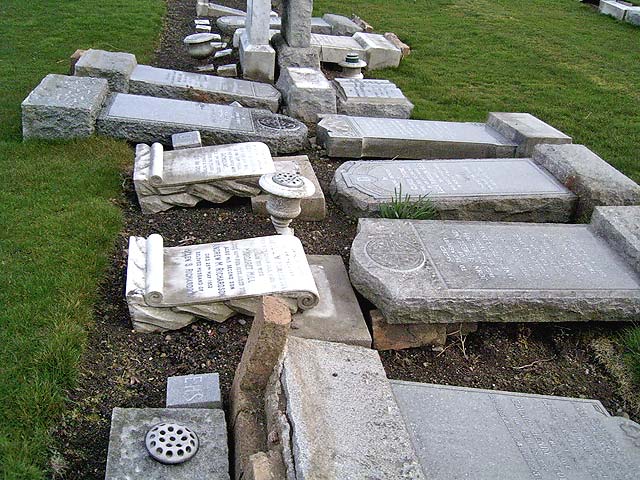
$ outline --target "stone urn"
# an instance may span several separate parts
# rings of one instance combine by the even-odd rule
[[[274,173],[266,174],[260,177],[259,184],[262,189],[269,194],[266,205],[266,209],[270,216],[276,232],[281,235],[294,235],[293,229],[289,227],[292,220],[300,215],[301,211],[301,200],[312,196],[315,192],[315,186],[310,180],[296,173],[286,172]]]
[[[194,58],[200,59],[205,58],[211,55],[217,47],[215,41],[219,40],[219,36],[211,33],[198,33],[186,36],[183,41],[189,55]]]
[[[342,67],[342,72],[338,75],[340,78],[363,79],[362,68],[366,68],[367,63],[359,58],[359,55],[356,53],[350,53],[346,55],[346,56],[344,61],[339,63],[339,66]]]

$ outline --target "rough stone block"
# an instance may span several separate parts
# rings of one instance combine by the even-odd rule
[[[316,70],[320,70],[320,48],[313,46],[301,48],[288,46],[282,35],[279,33],[272,37],[272,47],[276,50],[278,66],[281,71],[289,67],[312,68]]]
[[[550,172],[561,182],[578,196],[578,201],[575,216],[576,220],[589,218],[595,206],[603,205],[608,206],[640,205],[640,186],[627,177],[583,145],[550,145],[544,144],[536,146],[533,155],[533,160]]]
[[[342,259],[339,255],[307,255],[319,292],[320,303],[310,311],[293,314],[290,336],[356,345],[371,348],[371,336],[354,292]]]
[[[96,119],[109,92],[108,82],[104,79],[94,78],[73,77],[53,74],[49,74],[40,83],[26,98],[22,103],[22,127],[24,139],[70,139],[91,136],[95,130]]]
[[[367,79],[336,78],[334,82],[337,94],[337,113],[345,115],[367,117],[410,118],[414,106],[394,83],[387,80]]]
[[[341,15],[333,14],[326,14],[321,18],[325,21],[332,26],[331,34],[339,36],[350,36],[355,33],[362,32],[362,28],[355,23],[350,19]]]
[[[112,418],[105,480],[223,480],[229,480],[227,433],[224,411],[215,409],[172,408],[157,409],[114,408]],[[183,425],[196,433],[199,440],[199,449],[195,456],[180,465],[166,465],[158,462],[150,456],[145,446],[145,437],[149,429],[162,422],[173,422]]]
[[[306,154],[301,156],[283,157],[277,157],[273,159],[275,166],[277,172],[285,171],[299,174],[312,181],[315,187],[315,193],[311,196],[301,200],[301,207],[302,211],[298,219],[304,221],[322,221],[326,216],[326,206],[324,194],[311,164]],[[261,194],[251,198],[252,210],[255,215],[269,216],[266,207],[268,194]]]
[[[166,408],[199,408],[222,409],[222,401],[219,380],[219,375],[216,373],[209,373],[205,374],[200,374],[181,376],[167,377]]]
[[[352,36],[361,46],[365,52],[368,70],[373,70],[387,68],[393,68],[398,67],[402,58],[402,51],[382,35],[370,33],[362,33],[356,33]]]
[[[195,148],[202,147],[202,142],[199,130],[181,133],[173,134],[171,138],[172,144],[174,150],[182,149]]]
[[[347,479],[351,478],[397,480],[426,478],[416,456],[406,427],[395,400],[377,352],[362,347],[290,337],[287,343],[280,379],[286,402],[286,414],[292,428],[290,436],[297,479],[315,479],[324,478]]]
[[[427,346],[441,346],[446,343],[447,333],[447,324],[389,324],[378,310],[371,311],[371,318],[373,337],[373,348],[380,351],[387,350],[397,350]]]
[[[396,47],[400,49],[402,53],[402,58],[407,57],[411,52],[410,46],[400,40],[400,39],[395,33],[391,32],[384,33],[385,38]]]
[[[237,64],[233,63],[235,64],[228,64],[219,66],[216,72],[218,76],[223,77],[236,77],[238,74],[238,69]]]
[[[573,139],[530,114],[526,113],[515,113],[493,112],[488,115],[487,125],[501,134],[509,140],[518,144],[517,154],[524,157],[533,155],[533,150],[536,144],[571,144]]]
[[[85,77],[105,78],[109,82],[109,87],[112,92],[118,92],[127,93],[129,90],[129,79],[134,70],[137,66],[137,61],[135,55],[129,53],[119,52],[111,52],[100,50],[90,49],[79,59],[75,66],[75,75]]]
[[[310,68],[289,67],[282,70],[276,86],[281,92],[289,115],[306,122],[313,123],[317,121],[319,114],[336,114],[336,94],[331,84],[320,71]]]

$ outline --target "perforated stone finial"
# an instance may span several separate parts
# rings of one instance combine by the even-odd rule
[[[164,464],[179,464],[185,462],[190,459],[197,453],[199,446],[199,440],[195,432],[185,426],[174,423],[160,423],[151,428],[147,433],[145,440],[146,447],[151,457],[157,461]]]
[[[267,212],[269,213],[273,224],[278,234],[293,235],[293,231],[289,226],[292,220],[301,214],[301,210],[300,203],[302,198],[307,198],[311,196],[315,193],[315,186],[310,180],[296,173],[284,171],[283,172],[273,173],[262,175],[259,180],[259,184],[262,189],[269,194],[266,205]]]

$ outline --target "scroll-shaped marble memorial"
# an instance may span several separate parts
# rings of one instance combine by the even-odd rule
[[[380,118],[353,117],[344,115],[326,116],[319,122],[317,136],[319,144],[326,148],[329,156],[334,157],[361,158],[366,157],[419,159],[484,158],[522,157],[532,155],[535,145],[543,143],[560,144],[571,143],[572,139],[539,119],[527,113],[498,113],[489,113],[487,123],[450,122]]]
[[[273,112],[279,111],[280,92],[271,85],[266,83],[159,68],[146,65],[138,65],[134,54],[90,49],[80,58],[75,67],[75,76],[106,78],[112,92],[127,93],[159,97],[198,101],[201,102],[226,104],[236,101],[247,107],[268,109]]]
[[[529,223],[510,223],[361,219],[358,232],[351,249],[350,276],[355,288],[378,307],[388,324],[476,322],[635,321],[640,317],[640,273],[637,268],[640,207],[597,207],[591,225],[568,225]]]
[[[308,143],[306,126],[297,120],[263,110],[136,95],[117,93],[112,95],[98,118],[96,128],[98,133],[134,142],[147,143],[159,142],[171,146],[171,136],[176,133],[192,130],[199,130],[204,144],[213,145],[258,141],[266,143],[273,153],[292,153],[303,149]]]
[[[516,221],[562,223],[570,221],[576,202],[576,196],[544,169],[527,158],[506,158],[500,159],[411,160],[378,160],[345,162],[336,171],[330,189],[333,198],[347,214],[359,217],[378,216],[382,204],[389,203],[398,192],[416,199],[426,196],[438,210],[440,219],[499,221]]]
[[[147,215],[167,210],[173,207],[192,207],[202,200],[218,203],[224,202],[233,196],[252,197],[262,193],[257,181],[261,175],[275,172],[275,167],[268,148],[265,144],[256,142],[165,151],[159,142],[152,145],[137,144],[133,177],[135,188],[142,211]]]
[[[273,236],[180,247],[164,247],[161,235],[153,234],[147,238],[141,237],[130,237],[129,244],[126,291],[126,297],[134,329],[143,332],[173,330],[181,328],[193,322],[198,317],[223,322],[237,312],[250,315],[254,315],[259,297],[266,295],[275,295],[283,298],[293,312],[310,309],[318,304],[319,300],[317,288],[300,240],[292,236]]]

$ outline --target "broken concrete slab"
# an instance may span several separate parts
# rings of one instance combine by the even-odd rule
[[[227,431],[224,412],[218,409],[170,408],[161,409],[157,408],[139,409],[135,408],[113,408],[105,480],[147,480],[151,478],[161,480],[229,480],[229,471],[227,437]],[[199,449],[191,459],[179,465],[162,464],[151,457],[145,445],[145,438],[148,430],[160,423],[177,423],[190,429],[198,435]]]
[[[630,225],[640,228],[640,216],[625,212],[629,221],[607,224],[617,233],[601,232],[596,225],[560,225],[556,224],[360,219],[358,232],[351,249],[349,273],[354,287],[380,309],[388,323],[520,322],[603,321],[635,321],[640,313],[640,277],[635,264],[628,262],[629,255],[619,250],[622,240],[610,241],[610,237],[624,239]],[[640,207],[612,207],[601,212],[606,218],[615,208],[640,209]],[[635,243],[627,240],[623,243],[630,249]]]
[[[315,187],[315,193],[310,197],[301,199],[301,206],[302,212],[297,218],[304,221],[322,221],[326,216],[326,204],[324,194],[307,155],[298,155],[300,156],[280,157],[273,158],[276,172],[287,172],[299,174],[310,180]],[[265,216],[269,216],[265,206],[269,195],[263,193],[251,198],[252,211],[256,215]]]
[[[336,171],[330,187],[331,196],[346,214],[358,217],[379,216],[381,206],[387,204],[400,193],[415,201],[426,197],[438,211],[438,218],[444,220],[473,220],[565,223],[572,219],[577,199],[575,195],[546,170],[528,158],[507,158],[501,159],[409,160],[384,160],[350,161],[343,163]]]
[[[97,121],[97,131],[101,134],[138,143],[148,143],[159,142],[170,146],[171,135],[189,130],[199,130],[204,144],[212,145],[254,141],[267,143],[273,153],[294,153],[304,148],[307,143],[307,127],[302,123],[294,119],[262,110],[154,97],[117,93],[112,95]]]
[[[280,379],[290,431],[290,440],[297,480],[323,478],[329,471],[332,478],[340,479],[357,478],[376,478],[388,480],[426,478],[420,465],[377,352],[365,348],[335,343],[289,337],[281,369]]]
[[[640,466],[638,448],[640,440],[640,425],[624,418],[611,416],[599,401],[593,400],[426,384],[391,380],[391,387],[411,436],[423,468],[434,478],[488,480],[507,477],[511,480],[525,480],[536,478],[543,480],[601,478],[634,479]]]
[[[320,303],[310,311],[297,313],[293,315],[290,335],[303,338],[342,343],[370,348],[372,340],[365,320],[350,282],[347,272],[342,259],[339,255],[309,255],[307,256],[319,293]]]
[[[518,144],[517,154],[524,157],[533,155],[533,150],[536,144],[568,144],[572,143],[572,138],[539,119],[528,113],[490,112],[487,121],[487,125],[503,135],[510,141]]]
[[[49,74],[40,83],[25,99],[22,103],[22,125],[23,139],[70,139],[91,136],[95,130],[95,121],[107,97],[109,89],[107,80],[99,78],[72,77],[54,74]]]

